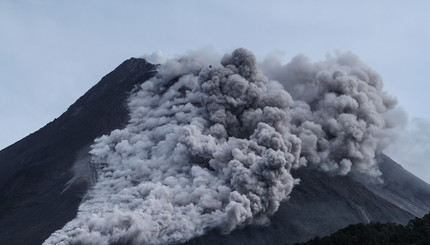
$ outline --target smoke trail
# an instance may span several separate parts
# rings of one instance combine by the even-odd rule
[[[290,173],[290,169],[302,166],[311,166],[341,174],[357,170],[377,177],[378,171],[373,158],[380,144],[386,137],[384,113],[396,103],[382,91],[382,84],[378,76],[355,58],[348,55],[313,64],[299,56],[286,66],[274,65],[265,68],[270,79],[259,71],[254,54],[242,48],[222,57],[221,64],[207,63],[201,54],[167,61],[159,67],[157,76],[142,84],[140,90],[130,97],[129,104],[131,119],[125,128],[97,139],[92,147],[93,162],[99,164],[98,181],[79,208],[78,216],[62,229],[52,234],[44,244],[107,244],[116,243],[139,244],[167,244],[185,241],[213,229],[226,233],[249,224],[265,224],[277,210],[281,201],[287,198],[296,182]]]

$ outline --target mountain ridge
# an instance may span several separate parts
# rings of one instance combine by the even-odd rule
[[[125,61],[82,96],[59,117],[42,128],[8,147],[0,151],[0,226],[4,227],[0,232],[0,244],[41,244],[51,233],[60,228],[69,220],[74,217],[84,194],[88,188],[86,183],[77,183],[64,192],[63,191],[68,181],[72,179],[74,175],[72,168],[76,159],[78,152],[86,148],[98,137],[124,125],[128,119],[126,100],[130,91],[137,85],[154,75],[155,66],[142,59],[132,58]]]

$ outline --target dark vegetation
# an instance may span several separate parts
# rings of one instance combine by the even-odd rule
[[[378,222],[374,222],[367,224],[358,224],[352,225],[340,230],[329,236],[322,238],[317,237],[305,243],[298,243],[295,245],[360,245],[364,244],[369,245],[403,245],[407,244],[414,245],[426,245],[430,244],[430,213],[421,218],[417,218],[410,221],[407,225],[403,226],[398,224],[390,223],[383,224]]]

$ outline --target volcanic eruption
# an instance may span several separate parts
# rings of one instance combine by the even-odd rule
[[[77,217],[52,234],[43,244],[167,244],[184,242],[213,230],[225,235],[236,229],[251,225],[267,225],[283,201],[287,200],[295,185],[300,185],[300,179],[294,177],[293,169],[315,169],[333,175],[357,174],[379,182],[384,182],[375,159],[392,136],[390,129],[396,126],[386,113],[395,107],[397,101],[384,91],[381,77],[351,53],[341,54],[321,62],[313,63],[303,56],[298,56],[285,66],[272,61],[271,66],[258,64],[253,53],[245,49],[238,49],[223,56],[218,64],[202,57],[185,56],[168,60],[157,67],[157,74],[133,90],[128,99],[129,120],[125,127],[95,139],[90,152],[97,179],[86,195],[78,210]]]

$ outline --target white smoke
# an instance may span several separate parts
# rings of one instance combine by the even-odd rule
[[[169,61],[169,55],[159,50],[156,51],[150,54],[146,54],[141,57],[142,58],[146,60],[148,62],[154,64],[163,64],[167,62],[168,59]]]
[[[130,121],[125,128],[97,139],[92,147],[93,162],[99,165],[98,180],[79,209],[77,217],[51,236],[44,244],[167,244],[185,241],[213,229],[226,233],[249,224],[266,224],[278,208],[281,201],[286,199],[296,182],[289,172],[292,167],[309,166],[340,174],[356,171],[378,176],[379,172],[373,160],[375,153],[388,135],[385,114],[396,103],[382,91],[382,82],[376,74],[350,54],[338,56],[319,63],[312,63],[300,55],[285,67],[272,60],[270,67],[262,65],[269,78],[259,71],[254,54],[242,48],[221,58],[221,64],[209,63],[201,53],[167,61],[158,68],[158,75],[142,84],[140,90],[129,98]]]

